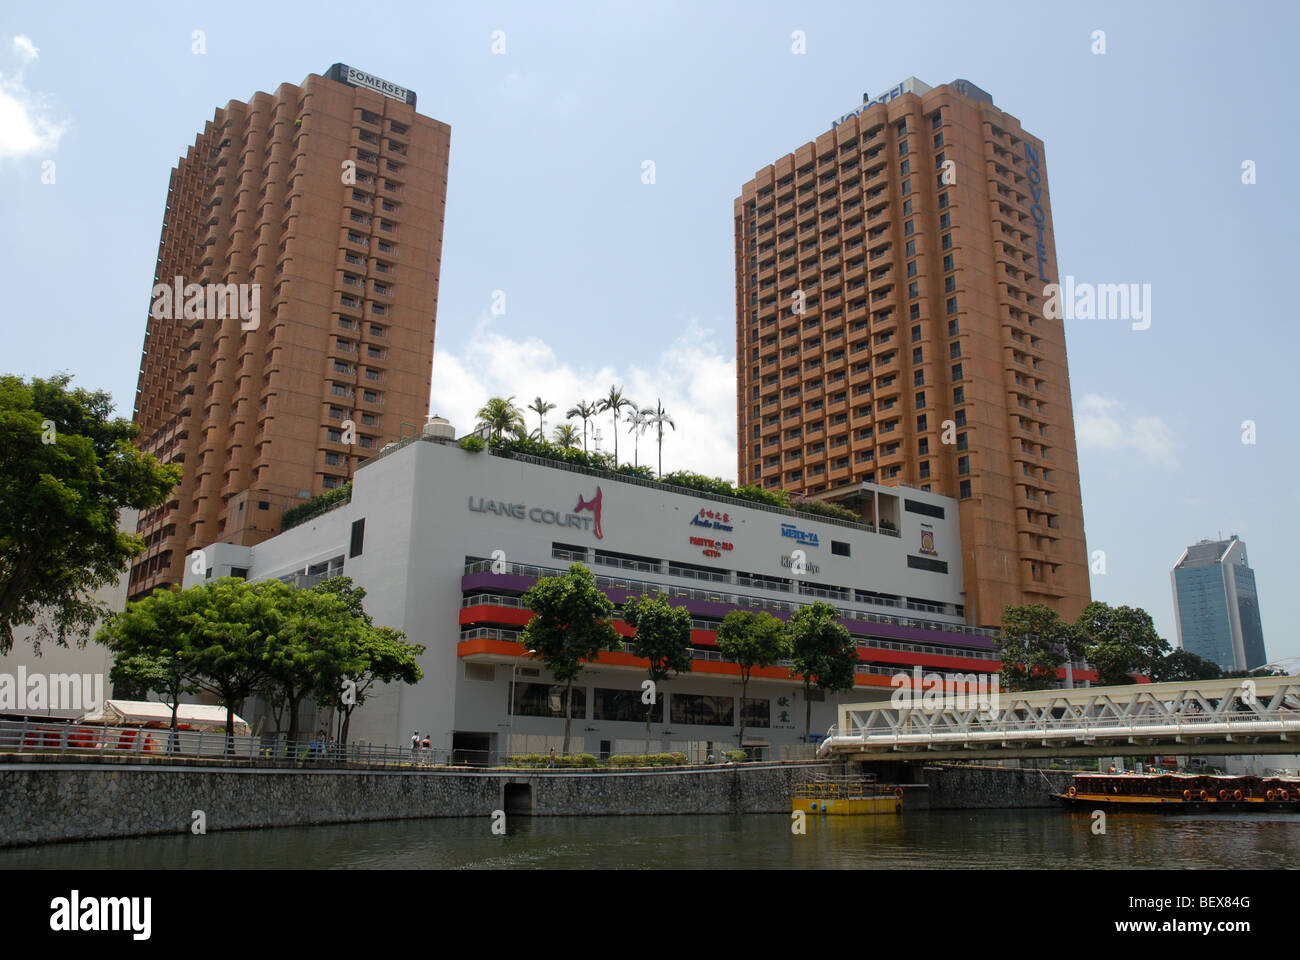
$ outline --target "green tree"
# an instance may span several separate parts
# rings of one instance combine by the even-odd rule
[[[1218,664],[1183,649],[1174,649],[1152,671],[1151,678],[1153,682],[1217,679],[1225,675]]]
[[[140,537],[116,529],[121,509],[149,510],[162,504],[182,475],[179,466],[163,464],[133,447],[140,428],[123,418],[109,419],[114,406],[108,393],[68,388],[72,377],[61,373],[47,380],[0,376],[0,655],[11,651],[15,626],[35,625],[34,648],[39,655],[41,640],[52,639],[66,647],[70,636],[83,647],[95,623],[107,614],[106,605],[92,597],[96,589],[115,583],[130,560],[145,549]]]
[[[553,439],[555,444],[564,449],[572,449],[576,448],[579,440],[578,433],[575,427],[570,424],[563,424],[556,427],[553,433]]]
[[[1002,660],[1000,682],[1009,691],[1045,689],[1052,687],[1057,679],[1057,669],[1068,659],[1080,659],[1082,655],[1082,642],[1077,630],[1050,608],[1042,604],[1030,604],[1021,606],[1009,606],[1004,610],[1001,633],[994,642]]]
[[[1168,642],[1158,636],[1151,617],[1144,609],[1126,606],[1112,607],[1099,601],[1093,601],[1084,608],[1075,625],[1084,645],[1084,655],[1098,673],[1098,683],[1102,685],[1130,684],[1135,682],[1131,674],[1148,674],[1158,669],[1170,650]]]
[[[678,674],[690,671],[692,667],[691,616],[687,607],[670,605],[665,594],[661,593],[655,596],[630,597],[623,605],[623,621],[637,631],[631,639],[631,651],[635,656],[649,659],[648,675],[653,684],[653,695],[646,704],[646,736],[644,753],[650,753],[651,722],[653,707],[659,696],[659,689],[671,673]]]
[[[614,604],[596,585],[591,570],[575,562],[564,576],[540,578],[523,596],[523,602],[534,613],[522,633],[521,641],[525,649],[536,649],[536,658],[544,662],[555,680],[566,684],[563,754],[569,753],[572,712],[572,689],[574,680],[581,674],[584,664],[593,661],[603,650],[620,650],[622,644],[610,621],[614,613]]]
[[[819,601],[798,610],[791,616],[788,627],[793,665],[792,674],[803,678],[806,709],[805,742],[809,742],[811,705],[809,695],[813,686],[827,693],[853,689],[855,669],[858,658],[856,641],[838,621],[838,614],[833,606]]]
[[[587,453],[587,427],[589,420],[593,419],[599,411],[597,404],[579,400],[579,403],[569,409],[566,413],[566,419],[581,418],[583,426],[582,434],[583,444],[583,452]]]
[[[486,430],[493,442],[500,443],[505,433],[521,437],[527,434],[522,412],[513,404],[514,396],[506,398],[496,397],[490,399],[476,414],[478,421],[476,425],[477,429]]]
[[[665,424],[675,430],[675,423],[662,406],[661,401],[657,401],[656,408],[647,408],[641,412],[646,418],[647,425],[654,428],[657,434],[658,456],[658,474],[662,479],[662,449],[663,431]]]
[[[542,397],[538,396],[533,403],[527,408],[539,414],[539,429],[537,435],[538,440],[545,441],[544,422],[544,417],[546,413],[556,408],[556,404],[546,402]]]
[[[643,435],[649,425],[645,411],[637,409],[634,405],[624,422],[628,425],[628,431],[634,438],[634,468],[639,467],[638,452],[638,444],[639,436]]]
[[[755,613],[747,610],[733,610],[724,617],[717,634],[717,645],[723,656],[739,664],[742,683],[739,744],[743,750],[744,712],[748,684],[754,667],[769,667],[790,654],[790,642],[785,623],[766,612]]]
[[[618,460],[618,427],[620,411],[626,407],[635,406],[633,402],[624,396],[622,388],[611,385],[608,394],[598,402],[598,412],[612,412],[614,424],[613,434],[614,438],[614,465],[617,466]]]
[[[191,622],[190,640],[196,651],[195,664],[198,688],[216,696],[226,710],[227,753],[234,753],[234,715],[249,695],[265,683],[267,676],[266,653],[269,639],[280,626],[282,618],[276,602],[278,591],[262,583],[251,584],[239,578],[225,577],[192,587],[182,593],[196,592],[192,600],[194,608],[185,618]]]
[[[424,677],[416,659],[425,653],[426,645],[409,643],[402,631],[387,626],[375,627],[372,618],[364,609],[365,589],[354,585],[350,577],[340,576],[324,580],[311,589],[317,592],[332,593],[339,597],[356,623],[356,629],[349,631],[348,640],[352,646],[344,657],[329,664],[321,676],[315,699],[319,705],[337,709],[341,717],[338,738],[339,745],[347,744],[352,714],[367,698],[375,683],[417,683]]]
[[[97,642],[105,645],[114,653],[114,664],[110,672],[114,695],[125,698],[146,699],[149,692],[158,693],[171,708],[169,752],[174,752],[177,743],[179,698],[182,694],[199,692],[198,653],[190,639],[194,621],[191,615],[198,595],[192,591],[184,592],[176,587],[171,589],[158,589],[150,596],[130,604],[122,611],[110,616],[94,637]]]

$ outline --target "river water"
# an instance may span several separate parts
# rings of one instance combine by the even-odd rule
[[[1090,815],[1052,810],[921,811],[899,816],[808,818],[805,835],[794,835],[789,815],[636,816],[632,817],[510,818],[504,835],[493,835],[490,817],[392,821],[72,843],[0,851],[0,869],[276,869],[659,869],[949,868],[954,869],[1052,868],[1068,870],[1170,868],[1294,869],[1300,862],[1300,814],[1252,814],[1212,817],[1142,814],[1109,814],[1099,835]]]

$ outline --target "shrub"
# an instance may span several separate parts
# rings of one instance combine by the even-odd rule
[[[339,487],[325,492],[303,503],[284,511],[281,518],[281,533],[344,503],[350,502],[352,490],[352,480]]]
[[[747,754],[742,750],[730,750],[725,752],[724,756],[729,762],[738,763],[745,762],[747,758]]]
[[[464,437],[459,443],[459,446],[468,452],[475,453],[480,452],[485,449],[486,445],[482,438],[474,435]]]

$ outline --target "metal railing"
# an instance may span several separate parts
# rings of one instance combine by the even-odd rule
[[[608,589],[622,589],[630,592],[655,594],[661,592],[673,597],[785,612],[794,612],[801,608],[800,604],[749,595],[697,589],[655,582],[596,575],[594,579],[598,586]],[[917,618],[906,618],[835,607],[838,614],[847,619],[976,636],[991,639],[997,636],[996,630]],[[506,563],[502,573],[533,578],[564,576],[567,570],[531,564]],[[491,572],[498,561],[483,560],[466,563],[464,575]],[[726,581],[788,592],[793,592],[787,584],[779,586],[756,582],[749,578],[738,575]],[[818,588],[809,588],[809,593]]]
[[[398,766],[440,766],[473,764],[479,758],[464,756],[474,751],[403,747],[362,742],[341,744],[315,739],[290,742],[282,738],[206,731],[181,730],[174,734],[166,727],[119,727],[26,719],[22,721],[0,721],[0,754],[29,754],[127,758],[133,757],[186,760],[233,760],[256,761],[273,766],[325,763]]]

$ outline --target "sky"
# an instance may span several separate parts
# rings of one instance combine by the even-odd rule
[[[565,410],[618,384],[643,406],[661,401],[676,422],[663,441],[663,465],[735,479],[735,306],[732,201],[756,171],[820,135],[839,116],[912,75],[932,85],[968,78],[1044,142],[1059,270],[1081,282],[1150,284],[1150,327],[1119,320],[1065,320],[1093,598],[1147,608],[1162,636],[1176,640],[1169,571],[1185,547],[1200,539],[1239,534],[1255,571],[1269,658],[1300,658],[1295,509],[1289,505],[1300,471],[1295,417],[1280,408],[1300,344],[1290,316],[1298,245],[1296,237],[1300,5],[1292,3],[1031,3],[388,3],[363,10],[345,3],[58,3],[6,5],[0,20],[0,272],[8,298],[0,371],[31,377],[67,370],[81,386],[109,391],[130,417],[169,172],[217,107],[344,62],[418,92],[418,110],[452,126],[431,406],[464,433],[488,396],[514,395],[521,407],[539,395]],[[637,441],[642,462],[656,453],[649,435]]]

